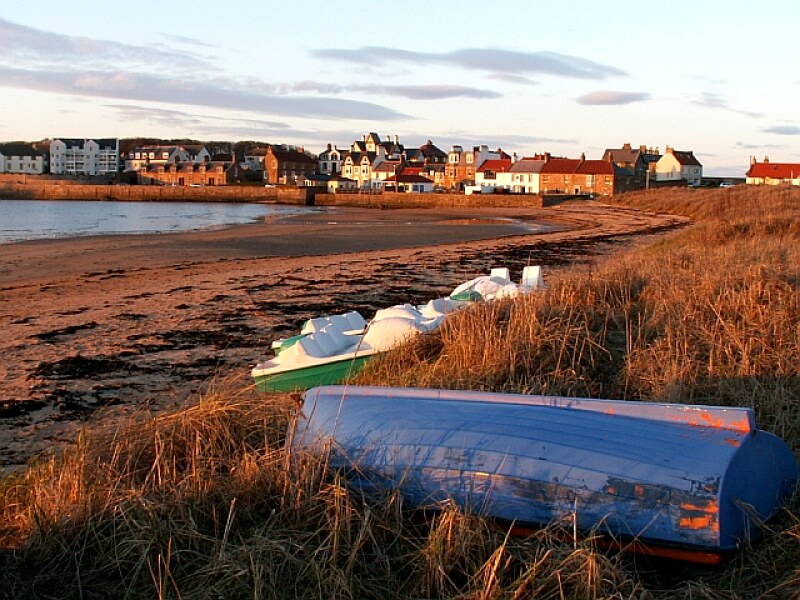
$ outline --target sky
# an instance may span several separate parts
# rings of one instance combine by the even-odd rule
[[[783,163],[800,161],[800,71],[795,67],[800,45],[800,1],[673,0],[669,2],[512,0],[492,2],[438,0],[370,3],[246,1],[134,2],[40,0],[26,3],[0,0],[0,141],[33,141],[45,138],[151,137],[230,141],[253,140],[302,146],[316,154],[329,143],[344,148],[370,131],[397,137],[405,146],[419,146],[429,139],[445,152],[454,144],[469,146],[484,144],[523,156],[545,152],[570,157],[601,158],[604,150],[625,144],[693,151],[709,176],[744,176],[751,156]]]

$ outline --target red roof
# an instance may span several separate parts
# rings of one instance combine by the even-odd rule
[[[604,160],[584,160],[575,171],[574,173],[594,175],[614,175],[614,166],[612,162]]]
[[[404,176],[409,175],[420,175],[422,170],[422,167],[417,167],[405,166],[402,170],[401,172]]]
[[[580,164],[580,159],[552,158],[546,162],[541,171],[542,174],[568,174],[574,173]]]
[[[478,172],[482,172],[488,170],[496,172],[505,172],[509,170],[512,164],[510,158],[508,159],[493,159],[487,160],[482,163],[478,169]]]
[[[414,175],[416,174],[409,175],[404,172],[400,174],[390,177],[386,179],[387,182],[408,183],[423,183],[432,184],[433,182],[429,179],[420,175]]]
[[[761,163],[756,163],[752,164],[746,176],[753,178],[790,179],[794,179],[800,177],[800,163],[780,163],[765,162]]]

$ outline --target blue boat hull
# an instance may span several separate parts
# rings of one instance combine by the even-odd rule
[[[594,530],[644,543],[715,552],[734,550],[741,540],[755,534],[755,519],[767,519],[797,483],[797,461],[782,439],[755,428],[753,412],[745,409],[405,388],[329,386],[308,390],[293,436],[293,447],[313,450],[334,444],[333,465],[351,469],[351,483],[368,493],[385,487],[399,488],[415,507],[434,507],[445,499],[473,512],[521,525],[545,525],[565,519],[582,531]]]

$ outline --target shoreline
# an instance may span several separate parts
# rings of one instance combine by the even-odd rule
[[[517,279],[524,264],[543,264],[545,279],[557,277],[558,271],[582,261],[590,262],[644,236],[681,226],[683,219],[591,203],[579,202],[548,209],[344,209],[213,231],[36,241],[0,246],[0,321],[6,334],[0,342],[0,469],[15,469],[37,454],[74,440],[79,427],[95,427],[134,415],[157,413],[191,401],[216,378],[234,377],[248,387],[250,366],[268,356],[270,340],[297,330],[305,318],[356,309],[368,318],[376,309],[404,302],[420,303],[448,293],[457,284],[495,266],[508,266]],[[546,226],[540,231],[530,231],[533,222]]]

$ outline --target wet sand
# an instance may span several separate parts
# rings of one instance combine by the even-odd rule
[[[380,308],[403,302],[421,303],[447,293],[459,283],[498,266],[508,266],[517,279],[526,264],[543,264],[545,280],[575,262],[591,261],[647,234],[662,232],[684,222],[679,219],[590,203],[575,203],[542,209],[326,209],[273,221],[213,231],[133,236],[111,236],[32,242],[0,246],[0,353],[0,469],[12,469],[38,454],[74,439],[79,426],[91,427],[138,412],[158,412],[197,399],[197,393],[217,378],[240,377],[246,387],[251,366],[267,356],[270,340],[296,331],[307,317],[358,309],[366,318]]]

